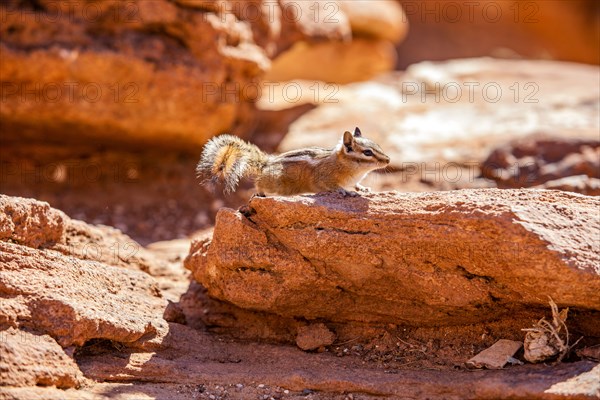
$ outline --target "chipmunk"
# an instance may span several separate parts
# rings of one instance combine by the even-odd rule
[[[204,183],[219,181],[224,182],[226,194],[234,191],[242,177],[254,177],[258,197],[268,194],[285,196],[306,193],[314,193],[328,191],[336,191],[346,196],[358,196],[356,192],[347,191],[346,188],[353,186],[357,191],[366,192],[371,190],[358,183],[371,171],[386,167],[389,163],[390,159],[376,143],[363,137],[358,126],[353,133],[345,131],[340,142],[334,149],[312,147],[286,152],[279,155],[270,155],[263,152],[256,146],[231,135],[222,135],[212,138],[205,146],[196,169],[198,176],[205,178]]]

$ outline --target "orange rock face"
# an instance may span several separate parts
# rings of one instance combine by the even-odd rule
[[[218,215],[212,241],[197,242],[185,263],[212,296],[244,308],[265,311],[287,317],[322,318],[333,321],[385,323],[431,326],[465,324],[511,316],[533,307],[544,307],[549,296],[562,305],[598,311],[600,289],[599,250],[596,234],[600,226],[597,216],[600,199],[543,190],[504,190],[490,189],[431,193],[383,193],[348,199],[332,195],[285,198],[253,198],[249,204],[251,211],[245,215],[225,208]],[[600,332],[600,327],[595,323],[595,333]]]
[[[2,398],[86,399],[111,398],[119,391],[126,398],[139,398],[139,394],[186,400],[199,394],[248,398],[285,393],[299,397],[307,389],[333,395],[342,391],[381,396],[406,396],[446,399],[449,393],[459,398],[503,398],[515,393],[530,398],[543,397],[545,388],[561,383],[561,393],[580,393],[578,385],[568,386],[565,379],[592,372],[595,363],[583,361],[561,365],[466,373],[453,367],[505,335],[518,340],[524,309],[538,311],[548,292],[572,308],[578,333],[598,337],[597,310],[597,242],[587,240],[599,225],[588,209],[598,210],[595,198],[544,191],[503,191],[495,190],[414,195],[380,194],[350,200],[333,196],[253,199],[248,217],[225,209],[220,214],[213,240],[196,242],[187,263],[200,276],[208,272],[208,291],[219,296],[222,286],[233,304],[245,297],[245,309],[207,297],[197,283],[190,285],[182,269],[167,270],[164,259],[181,259],[182,243],[164,243],[124,254],[134,242],[116,230],[83,224],[37,200],[0,196],[0,365]],[[250,338],[294,342],[306,349],[319,348],[320,353],[305,353],[291,346],[249,342]],[[433,320],[440,324],[462,321],[480,321],[473,326],[425,326]],[[216,335],[215,331],[243,333],[247,339],[241,342]],[[378,324],[382,321],[410,319],[424,323],[415,329],[400,323]],[[461,303],[460,290],[466,301],[484,297],[483,308]],[[294,317],[281,318],[282,307],[288,307]],[[207,255],[217,268],[204,268]],[[361,335],[375,336],[374,342],[366,343]],[[413,360],[415,347],[418,342],[420,356]],[[309,320],[315,315],[328,315],[315,322]],[[523,249],[522,258],[509,252]],[[594,382],[585,393],[597,390]],[[406,370],[407,356],[413,369]]]
[[[600,63],[600,55],[597,50],[600,45],[598,12],[600,12],[598,2],[594,0],[562,1],[534,0],[530,1],[510,0],[485,0],[473,2],[463,1],[423,0],[398,0],[403,7],[410,30],[405,41],[398,46],[399,54],[399,67],[402,69],[415,62],[426,60],[442,60],[453,58],[484,56],[493,56],[513,58],[550,59],[596,64]]]
[[[251,102],[243,96],[242,87],[247,85],[269,66],[269,60],[262,48],[254,43],[251,30],[232,15],[221,18],[214,13],[180,7],[168,1],[106,2],[96,8],[84,3],[40,2],[40,8],[31,10],[17,4],[5,4],[1,9],[3,24],[0,67],[3,77],[2,110],[3,130],[19,139],[26,131],[31,137],[48,139],[48,135],[73,142],[94,140],[106,143],[148,144],[153,143],[179,148],[194,144],[198,146],[213,134],[237,126],[243,134],[242,125],[250,119]],[[228,100],[221,98],[225,82],[238,82],[228,89]]]
[[[383,72],[393,70],[396,64],[397,54],[394,44],[400,42],[407,33],[408,25],[400,5],[392,1],[367,0],[349,0],[345,1],[300,2],[296,1],[282,1],[290,10],[294,10],[302,16],[299,21],[319,32],[324,27],[332,28],[338,26],[346,40],[336,42],[324,41],[314,44],[298,43],[275,59],[270,70],[264,76],[264,82],[300,80],[315,80],[338,84],[367,80]]]
[[[600,140],[568,139],[538,135],[534,135],[510,143],[495,149],[484,162],[482,167],[483,175],[498,182],[499,187],[509,187],[513,188],[526,187],[539,187],[573,191],[589,195],[600,195]]]
[[[0,245],[0,273],[2,284],[0,288],[0,327],[23,328],[49,334],[62,346],[82,345],[92,339],[106,339],[124,342],[134,342],[144,337],[144,342],[152,339],[167,329],[167,323],[162,317],[162,311],[166,306],[166,300],[162,298],[154,279],[139,269],[149,270],[158,266],[137,243],[114,230],[90,227],[78,221],[73,221],[61,212],[50,208],[48,204],[31,200],[0,196],[0,206],[3,230]]]
[[[596,358],[585,356],[600,340],[599,198],[544,190],[478,190],[420,194],[385,192],[350,198],[331,195],[252,199],[243,212],[234,211],[251,193],[243,188],[228,199],[204,191],[193,174],[198,151],[207,138],[228,131],[273,150],[290,129],[279,150],[335,145],[342,131],[358,126],[393,156],[390,174],[371,174],[374,189],[402,189],[407,174],[430,190],[481,186],[479,163],[495,149],[514,166],[538,156],[538,184],[562,188],[597,184],[598,68],[557,62],[474,59],[427,62],[365,82],[342,86],[326,82],[354,82],[394,68],[411,57],[433,54],[469,55],[482,39],[480,25],[450,24],[431,36],[415,24],[420,42],[401,45],[419,2],[380,1],[216,0],[6,0],[0,2],[0,192],[22,197],[0,196],[0,399],[84,399],[305,398],[358,398],[548,398],[557,394],[591,396],[598,392]],[[468,372],[460,370],[466,360],[500,339],[523,341],[522,328],[547,314],[547,296],[571,310],[567,323],[573,340],[584,335],[569,363]],[[540,11],[555,23],[529,27],[551,38],[560,33],[562,53],[583,54],[591,42],[561,27],[574,26],[563,5],[557,3]],[[560,161],[546,157],[540,141],[528,146],[498,147],[536,132],[557,135]],[[266,109],[283,112],[262,117],[255,109],[259,84],[280,83]],[[504,20],[498,24],[508,43],[523,36]],[[452,164],[451,169],[430,180],[430,166]],[[564,144],[570,141],[593,144],[572,152]],[[508,8],[518,2],[480,2]],[[280,89],[298,87],[298,99]],[[455,32],[466,38],[465,45],[451,40]],[[264,82],[302,78],[325,81]],[[456,167],[470,169],[454,181]],[[192,233],[198,239],[188,251]]]
[[[254,118],[252,113],[258,79],[270,66],[270,58],[292,44],[288,40],[337,39],[349,31],[348,24],[325,24],[322,20],[314,21],[307,15],[301,19],[286,17],[279,5],[264,1],[236,2],[192,2],[167,0],[87,3],[45,1],[35,1],[36,7],[16,1],[3,2],[0,9],[2,39],[0,39],[2,83],[1,127],[8,139],[31,138],[73,143],[94,141],[105,144],[154,145],[183,150],[198,149],[210,136],[228,131],[243,135],[248,134]]]
[[[79,387],[83,380],[83,375],[75,363],[56,342],[53,338],[47,335],[38,335],[25,331],[10,328],[0,331],[0,370],[2,374],[2,386],[54,386],[61,388]]]

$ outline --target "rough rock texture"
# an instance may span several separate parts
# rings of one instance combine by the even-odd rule
[[[523,343],[519,341],[514,341],[505,339],[501,339],[492,346],[477,354],[477,355],[466,362],[467,366],[473,368],[501,369],[507,365],[510,359],[514,357],[517,352],[523,347]]]
[[[536,366],[497,371],[419,371],[366,368],[360,361],[353,363],[350,357],[336,357],[329,353],[309,354],[292,347],[252,343],[241,345],[234,343],[224,343],[202,334],[197,334],[191,339],[189,330],[179,326],[174,332],[172,349],[167,353],[124,353],[124,359],[110,354],[80,357],[79,361],[82,369],[87,376],[97,380],[131,382],[142,380],[147,383],[176,383],[194,386],[181,388],[192,398],[199,381],[206,395],[223,395],[223,389],[227,390],[230,397],[236,399],[258,398],[265,395],[272,396],[277,393],[284,398],[282,389],[287,389],[291,398],[301,398],[307,395],[306,390],[315,392],[311,398],[343,400],[348,392],[355,397],[368,399],[386,396],[416,398],[445,399],[451,398],[464,399],[554,399],[553,395],[546,395],[543,391],[558,383],[590,371],[596,364],[589,362],[564,364],[556,367]],[[123,386],[113,385],[128,393],[145,392],[144,385],[134,385],[128,390]],[[110,387],[98,385],[93,391],[105,394]],[[206,350],[191,355],[189,348]],[[574,392],[577,388],[569,387],[564,393]]]
[[[493,151],[484,162],[482,166],[482,172],[485,177],[496,181],[501,188],[513,188],[539,186],[574,191],[589,195],[600,195],[600,187],[597,182],[600,178],[600,139],[595,140],[554,138],[537,135],[513,141]]]
[[[364,364],[366,360],[349,355],[337,356],[327,352],[316,354],[303,352],[291,346],[279,346],[267,344],[231,341],[176,324],[171,324],[170,334],[166,339],[164,348],[156,352],[143,352],[127,349],[116,351],[108,346],[86,347],[77,353],[76,360],[87,377],[100,383],[91,384],[78,391],[58,391],[52,388],[0,388],[0,393],[10,399],[69,399],[106,398],[128,400],[163,398],[182,400],[197,397],[225,397],[233,399],[258,398],[262,396],[284,396],[284,390],[288,390],[290,398],[344,399],[351,392],[355,398],[373,399],[387,396],[440,399],[456,398],[475,399],[521,398],[526,399],[557,399],[556,395],[543,393],[555,384],[562,384],[562,394],[581,393],[581,388],[565,382],[578,380],[593,372],[594,362],[580,362],[551,366],[527,366],[498,371],[464,372],[451,367],[447,370],[407,370],[405,366],[399,369],[387,367],[379,368]],[[597,390],[598,385],[591,381],[588,388]],[[317,392],[307,396],[305,390]]]
[[[31,199],[0,195],[0,241],[8,242],[35,249],[46,249],[58,251],[66,256],[74,256],[82,260],[97,261],[108,265],[145,271],[158,271],[165,268],[165,263],[161,262],[132,239],[118,230],[107,226],[93,226],[70,218],[61,211],[51,207],[47,203]]]
[[[491,189],[416,194],[390,193],[373,194],[352,199],[331,195],[284,198],[254,198],[249,202],[250,213],[245,215],[228,209],[221,210],[217,216],[213,239],[195,242],[185,264],[208,290],[209,295],[244,308],[265,311],[288,317],[321,318],[333,321],[354,321],[431,326],[473,323],[510,316],[534,307],[545,307],[549,295],[561,306],[599,311],[600,297],[600,245],[597,234],[600,227],[597,212],[600,202],[597,198],[542,190],[507,190]],[[587,328],[598,336],[600,327],[595,321]]]
[[[47,335],[36,335],[26,331],[10,328],[6,330],[0,330],[0,368],[1,386],[54,386],[62,388],[78,387],[83,379],[82,373],[71,357],[67,356],[63,350],[54,339]]]
[[[0,397],[10,399],[112,399],[131,400],[165,398],[180,400],[201,397],[241,399],[267,397],[342,399],[349,393],[366,399],[391,396],[427,397],[432,399],[463,398],[556,398],[545,391],[559,383],[561,393],[585,395],[566,381],[589,380],[587,392],[598,389],[587,377],[595,364],[583,361],[556,366],[526,366],[500,371],[463,372],[455,367],[500,338],[520,339],[522,325],[515,319],[465,326],[418,328],[389,324],[384,327],[365,324],[360,334],[346,324],[325,321],[338,338],[321,353],[306,353],[295,347],[235,340],[212,333],[244,330],[247,338],[256,337],[291,343],[307,321],[244,309],[203,296],[204,289],[194,282],[182,297],[189,282],[183,270],[173,268],[186,252],[186,241],[156,243],[129,256],[116,259],[98,254],[121,246],[125,236],[109,229],[84,225],[38,201],[2,196],[0,200],[2,221],[0,248],[0,338],[13,335],[0,343],[2,383]],[[577,335],[595,333],[593,311],[571,308],[579,317],[593,321],[574,330]],[[170,308],[176,308],[195,329],[165,320]],[[322,198],[324,205],[312,205],[310,209],[340,208],[347,200]],[[96,244],[99,251],[83,257],[82,246]],[[37,386],[21,386],[34,384],[72,387],[67,390]],[[588,198],[563,195],[563,200]],[[143,269],[156,276],[155,280],[137,269]],[[333,340],[332,331],[319,337]],[[267,207],[277,199],[262,199]],[[265,210],[258,207],[255,216],[264,215]],[[209,230],[198,243],[206,243]],[[354,224],[359,220],[354,218],[345,223]],[[336,222],[344,230],[343,219]],[[467,274],[467,280],[480,280]],[[596,343],[586,338],[588,346]],[[578,211],[584,210],[584,199]]]
[[[590,398],[600,398],[600,365],[597,365],[589,371],[576,376],[563,382],[557,383],[553,385],[545,391],[545,393],[562,395],[571,397],[576,395],[583,396]]]
[[[335,340],[336,336],[332,331],[328,329],[326,325],[322,323],[317,323],[300,327],[298,330],[298,334],[296,338],[296,345],[303,350],[312,350],[331,345]]]
[[[292,346],[277,346],[261,343],[239,343],[222,340],[177,324],[171,324],[170,334],[166,339],[166,348],[156,353],[141,352],[125,350],[118,356],[109,352],[89,353],[83,352],[77,357],[79,365],[87,377],[100,381],[111,382],[137,382],[188,385],[195,385],[187,388],[179,386],[192,397],[200,381],[207,397],[211,394],[224,396],[223,389],[227,390],[232,398],[254,398],[266,395],[273,395],[278,388],[281,397],[283,388],[288,389],[291,396],[302,396],[301,392],[306,389],[317,392],[313,397],[328,399],[344,399],[342,392],[366,397],[397,396],[438,399],[458,398],[471,399],[520,398],[554,398],[543,391],[555,384],[588,372],[596,365],[590,361],[565,364],[554,367],[542,366],[529,366],[497,371],[483,371],[467,372],[450,369],[445,371],[427,370],[413,371],[402,368],[373,368],[365,365],[364,360],[334,355],[327,352],[317,354],[304,352]],[[135,385],[124,393],[145,392],[144,385]],[[104,394],[108,388],[98,385],[93,391]]]
[[[456,170],[466,166],[462,178],[471,180],[479,174],[477,167],[494,149],[510,140],[541,132],[555,137],[597,140],[600,127],[600,88],[589,83],[597,81],[599,67],[548,61],[523,61],[480,58],[448,61],[438,63],[426,62],[413,65],[404,73],[389,74],[373,81],[343,86],[329,99],[293,122],[288,133],[280,146],[281,151],[310,146],[333,146],[338,142],[342,132],[358,125],[365,136],[377,141],[391,158],[391,167],[404,171],[403,179],[413,174],[425,180],[458,181]]]
[[[66,256],[54,250],[36,250],[6,242],[0,242],[0,259],[2,263],[0,295],[2,299],[2,325],[26,327],[50,334],[63,346],[82,345],[88,340],[97,338],[125,342],[152,339],[167,328],[160,311],[166,307],[166,302],[161,296],[154,280],[145,273],[111,266],[93,261],[80,260],[73,255]]]
[[[127,143],[138,147],[142,144],[196,151],[211,136],[228,130],[246,136],[253,124],[252,104],[257,99],[256,82],[270,66],[270,57],[291,45],[290,40],[340,39],[349,31],[348,22],[326,23],[321,20],[313,21],[308,14],[298,20],[277,5],[264,1],[242,2],[203,2],[200,8],[186,1],[171,2],[166,0],[89,3],[84,2],[26,1],[10,0],[0,7],[2,26],[0,69],[2,73],[2,120],[3,140],[31,138],[47,140],[50,133],[55,141],[85,142],[91,140],[113,145]]]
[[[50,208],[47,203],[1,195],[0,200],[2,231],[0,246],[0,327],[26,328],[51,335],[61,346],[82,345],[92,339],[107,339],[119,342],[140,341],[139,345],[152,345],[152,339],[165,333],[167,325],[161,314],[166,305],[153,278],[140,270],[159,271],[165,268],[136,243],[124,235],[111,229],[90,227],[78,221],[71,220],[61,212]]]

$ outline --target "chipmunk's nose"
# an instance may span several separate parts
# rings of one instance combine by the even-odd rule
[[[384,156],[383,158],[383,162],[386,164],[389,164],[390,163],[390,159],[389,156]]]

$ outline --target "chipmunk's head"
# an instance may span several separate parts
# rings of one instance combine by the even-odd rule
[[[363,137],[359,128],[356,127],[353,134],[348,131],[344,132],[342,139],[340,152],[349,159],[357,163],[364,165],[365,169],[372,170],[386,167],[389,163],[390,159],[375,142]]]

